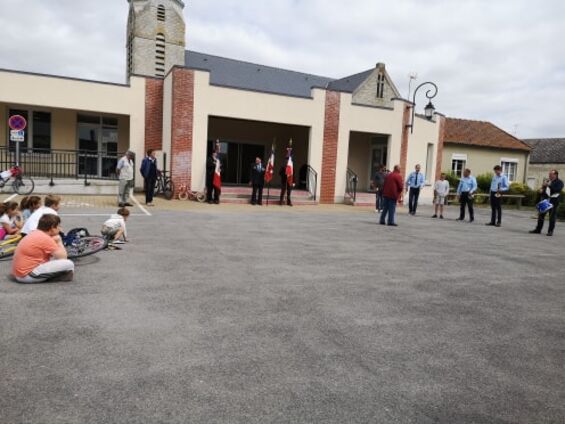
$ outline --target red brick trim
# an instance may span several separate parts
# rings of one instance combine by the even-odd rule
[[[145,113],[145,150],[151,149],[162,150],[163,111],[163,98],[164,82],[162,79],[146,78]]]
[[[336,174],[339,128],[340,102],[340,92],[328,91],[326,92],[323,143],[322,162],[321,173],[321,180],[320,203],[332,204],[335,203],[335,192]]]
[[[442,116],[438,116],[439,122],[439,129],[437,149],[436,162],[436,179],[438,179],[442,171],[443,152],[445,135],[446,123],[446,118]]]
[[[407,167],[408,148],[409,140],[409,127],[411,115],[411,108],[412,106],[408,104],[404,104],[404,107],[402,123],[401,149],[400,156],[400,161],[401,173],[404,181],[406,179],[407,171],[406,167]]]
[[[194,71],[183,68],[174,68],[172,72],[172,103],[171,160],[171,176],[174,184],[177,189],[181,184],[185,184],[191,189],[192,150],[193,146],[194,97]]]

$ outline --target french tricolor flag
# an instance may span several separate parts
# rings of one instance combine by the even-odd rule
[[[275,156],[274,150],[272,150],[271,153],[269,160],[266,167],[265,176],[265,181],[266,183],[270,183],[273,177],[274,170]]]
[[[222,189],[221,188],[221,163],[219,159],[216,159],[215,174],[214,172],[213,182],[213,186],[218,190]]]
[[[294,173],[292,156],[289,151],[289,154],[286,169],[287,184],[291,186],[293,185],[293,177]]]

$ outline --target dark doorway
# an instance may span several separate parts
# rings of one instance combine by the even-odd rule
[[[252,166],[255,162],[256,157],[265,158],[265,146],[254,144],[239,143],[222,141],[220,144],[220,159],[222,163],[223,173],[222,181],[224,184],[245,185],[249,183],[250,179],[250,171]],[[211,151],[216,142],[209,141],[208,155]]]

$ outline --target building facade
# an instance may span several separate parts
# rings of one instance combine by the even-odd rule
[[[461,177],[464,168],[470,168],[474,176],[493,172],[493,166],[498,165],[502,166],[503,172],[508,178],[510,182],[526,183],[529,159],[530,148],[527,144],[489,122],[450,118],[446,118],[445,125],[442,171]]]
[[[546,138],[544,139],[527,139],[523,141],[532,148],[528,170],[528,186],[533,189],[537,189],[541,187],[543,180],[548,178],[549,171],[554,170],[558,170],[561,180],[565,175],[565,138]]]
[[[185,50],[186,28],[183,16],[184,3],[179,0],[129,0],[130,8],[127,27],[127,83],[123,85],[4,70],[0,71],[0,83],[8,89],[0,91],[0,144],[7,153],[12,149],[6,122],[10,114],[25,113],[30,123],[24,155],[83,150],[97,153],[82,156],[75,165],[77,174],[89,172],[102,177],[111,176],[117,155],[128,148],[141,158],[148,147],[167,153],[167,168],[177,186],[183,182],[195,191],[204,189],[206,157],[215,141],[220,140],[224,184],[248,184],[248,168],[256,156],[267,158],[274,144],[277,168],[282,165],[285,152],[291,138],[297,178],[303,170],[309,179],[315,176],[317,184],[306,186],[323,203],[344,202],[348,169],[359,177],[358,190],[367,190],[377,165],[382,164],[390,168],[399,163],[404,173],[419,162],[429,184],[433,183],[442,163],[444,118],[437,114],[431,121],[416,114],[413,134],[409,130],[412,103],[401,98],[384,65],[378,62],[372,69],[339,79],[324,77]],[[423,198],[432,197],[432,189],[424,189]],[[280,183],[276,176],[273,185]]]

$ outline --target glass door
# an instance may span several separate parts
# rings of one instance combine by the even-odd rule
[[[78,115],[78,125],[79,174],[102,178],[111,178],[115,177],[118,157],[118,122],[117,118],[86,115]]]
[[[98,149],[100,137],[99,125],[83,123],[78,123],[78,137],[79,159],[79,175],[89,175],[98,176],[99,170]]]
[[[383,164],[386,168],[387,154],[387,145],[371,145],[371,151],[370,155],[371,159],[370,166],[369,179],[368,183],[370,187],[370,182],[374,177],[376,173],[379,166]]]

